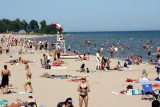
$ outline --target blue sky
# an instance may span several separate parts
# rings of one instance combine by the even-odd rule
[[[47,23],[48,24],[55,22],[57,22],[61,24],[67,32],[72,31],[120,31],[143,30],[160,30],[160,0],[0,0],[0,19],[5,18],[12,20],[16,19],[17,18],[24,19],[27,21],[29,21],[33,19],[37,20],[39,22],[44,19]]]

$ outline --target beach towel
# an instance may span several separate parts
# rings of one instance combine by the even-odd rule
[[[66,69],[68,67],[60,66],[55,66],[57,67],[53,66],[52,65],[51,69]]]
[[[28,93],[24,92],[16,92],[19,94],[33,94],[30,92],[26,92]]]
[[[118,70],[118,68],[111,68],[108,70]]]
[[[68,79],[72,76],[70,75],[51,75],[51,77],[49,78],[56,79]]]
[[[153,86],[152,84],[153,88],[159,88],[160,86],[160,84],[153,84]]]
[[[111,93],[116,95],[121,94],[123,93],[119,92],[112,91]]]
[[[81,82],[81,79],[69,79],[71,80],[67,80],[67,82]]]

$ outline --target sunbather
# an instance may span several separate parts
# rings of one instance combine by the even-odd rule
[[[72,101],[73,103],[72,98],[67,98],[66,101],[58,103],[57,107],[74,107],[72,103]]]
[[[31,96],[29,96],[27,100],[28,101],[23,101],[19,99],[16,99],[18,100],[14,103],[10,103],[12,104],[8,107],[25,107],[23,106],[28,107],[37,107],[36,100]]]

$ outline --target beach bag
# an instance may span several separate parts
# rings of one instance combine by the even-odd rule
[[[138,89],[139,90],[135,89],[132,89],[132,95],[139,95],[140,94],[140,90]]]
[[[129,78],[127,78],[126,82],[133,82],[133,80]]]
[[[1,100],[0,103],[1,106],[7,106],[8,105],[8,101],[6,100]]]
[[[64,103],[63,102],[59,102],[57,105],[57,107],[62,107]]]

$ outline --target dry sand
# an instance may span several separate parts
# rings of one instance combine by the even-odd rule
[[[97,71],[97,73],[80,73],[75,70],[79,70],[80,67],[82,63],[85,63],[88,68],[92,71],[95,71],[95,67],[96,63],[95,60],[95,56],[90,56],[90,60],[88,61],[77,61],[74,59],[67,59],[63,60],[66,62],[70,62],[66,65],[67,69],[59,70],[47,69],[41,68],[40,59],[41,59],[44,52],[36,51],[35,54],[28,54],[18,55],[16,54],[20,48],[21,47],[11,47],[10,49],[10,53],[6,56],[5,52],[1,55],[0,56],[0,65],[1,63],[0,69],[2,70],[4,65],[7,64],[9,70],[11,71],[10,84],[14,84],[13,85],[18,88],[13,90],[13,91],[18,92],[24,91],[23,85],[26,80],[25,71],[25,66],[24,64],[20,65],[11,65],[8,63],[4,63],[9,61],[10,54],[11,55],[15,58],[22,57],[23,59],[30,60],[34,60],[34,59],[38,62],[34,63],[29,63],[30,69],[33,75],[32,76],[32,84],[34,89],[34,93],[32,94],[26,94],[22,95],[17,93],[14,93],[6,95],[0,94],[0,99],[4,99],[8,100],[9,104],[16,101],[17,98],[22,99],[20,100],[26,101],[27,97],[31,95],[35,98],[36,98],[38,104],[40,105],[42,104],[47,106],[48,107],[56,107],[57,103],[61,101],[63,101],[68,97],[72,97],[74,102],[73,103],[75,107],[78,107],[79,99],[78,101],[79,94],[77,91],[78,83],[76,82],[67,82],[66,79],[57,79],[43,78],[39,77],[44,73],[47,72],[50,74],[65,75],[84,76],[82,75],[90,76],[86,79],[88,79],[91,89],[91,91],[89,94],[89,105],[88,107],[120,107],[151,107],[151,103],[152,102],[148,101],[141,100],[141,95],[134,96],[130,95],[116,95],[112,94],[112,90],[118,92],[122,90],[125,90],[127,85],[130,84],[125,82],[126,78],[131,78],[135,79],[141,76],[142,69],[144,68],[148,71],[149,75],[149,77],[153,79],[157,76],[156,71],[156,70],[153,65],[144,64],[140,65],[132,65],[133,69],[132,71]],[[118,61],[117,59],[111,59],[111,67],[115,67]],[[142,89],[140,83],[132,83],[135,89]],[[1,76],[0,79],[1,81]]]

